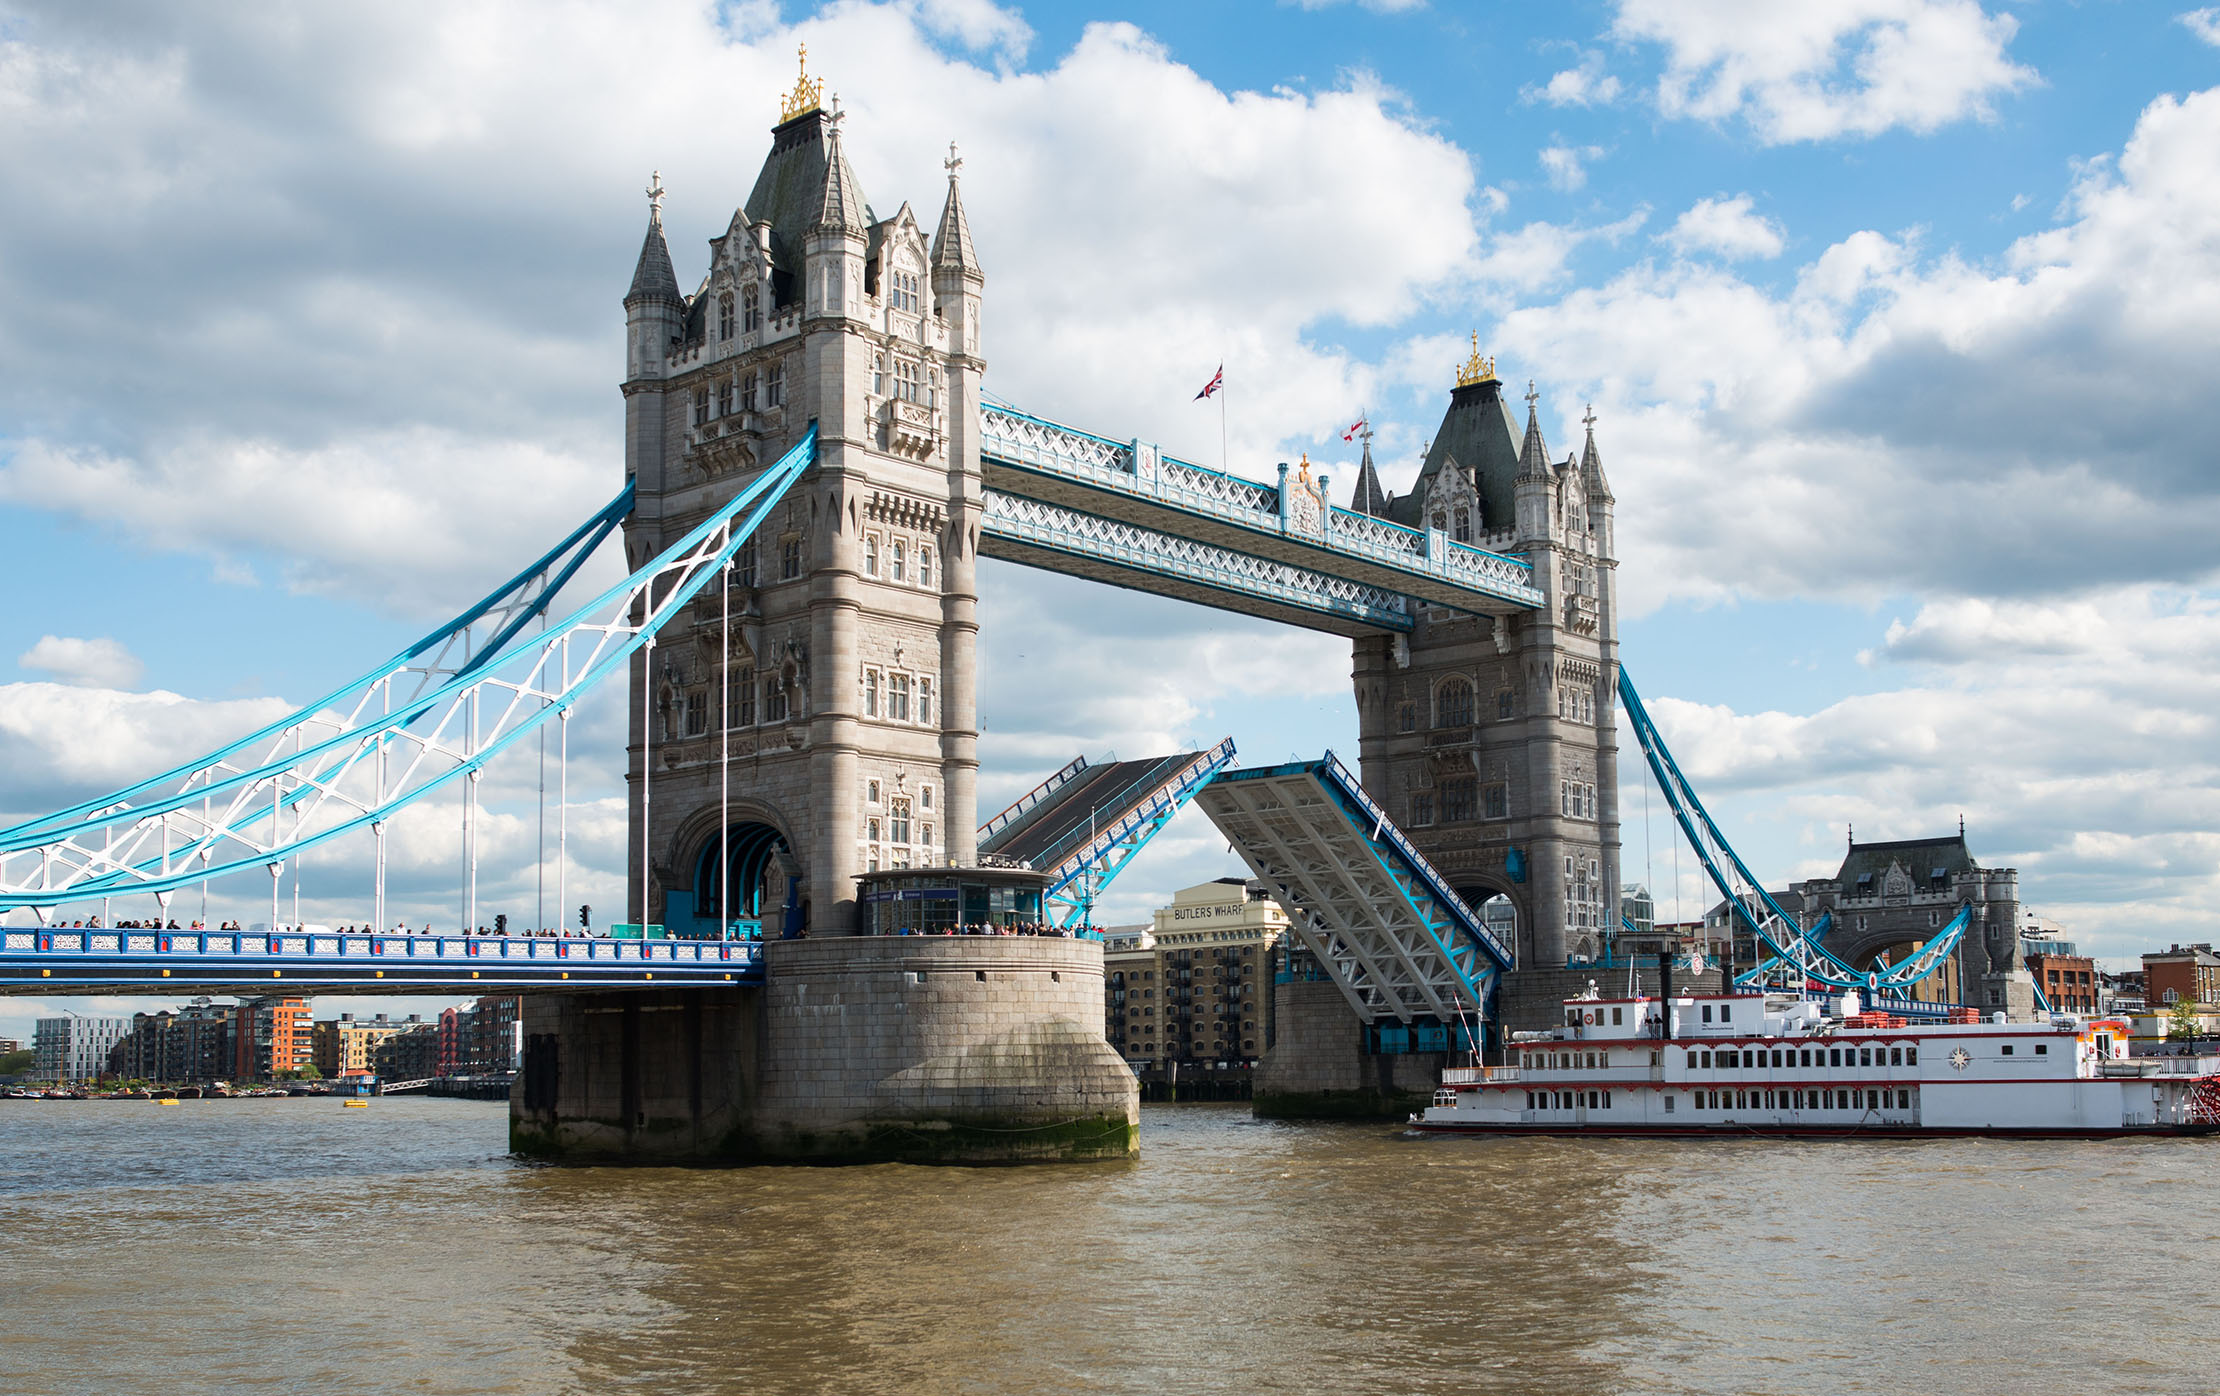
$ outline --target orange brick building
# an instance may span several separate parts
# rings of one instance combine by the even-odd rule
[[[264,996],[243,1000],[235,1010],[233,1038],[235,1078],[243,1080],[269,1080],[280,1072],[293,1071],[310,1064],[313,1056],[311,1019],[306,999],[298,997]]]
[[[2053,1011],[2095,1014],[2098,1010],[2097,975],[2093,958],[2067,954],[2032,952],[2025,955],[2025,964]]]
[[[2169,1004],[2184,999],[2203,1004],[2220,1004],[2220,954],[2215,954],[2210,944],[2198,943],[2189,946],[2173,945],[2168,952],[2147,952],[2143,957],[2147,1003],[2152,1011],[2161,1011]]]

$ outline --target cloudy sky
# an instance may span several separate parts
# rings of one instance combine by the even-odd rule
[[[681,280],[691,286],[759,164],[800,42],[844,103],[851,157],[875,209],[938,213],[946,143],[957,140],[987,287],[989,389],[1031,411],[1215,461],[1219,420],[1191,394],[1224,362],[1232,468],[1259,476],[1300,450],[1351,480],[1339,427],[1368,410],[1389,486],[1407,487],[1473,333],[1509,380],[1536,379],[1552,446],[1567,447],[1589,402],[1619,504],[1624,657],[1688,769],[1753,866],[1775,882],[1832,870],[1846,833],[1901,839],[1966,827],[1978,857],[2020,868],[2025,899],[2108,960],[2210,932],[2220,845],[2220,604],[2220,9],[2092,0],[1610,0],[1543,7],[1429,2],[997,6],[982,0],[750,3],[31,6],[0,4],[0,521],[11,546],[0,667],[0,814],[39,813],[201,752],[370,666],[558,537],[621,483],[622,298],[657,169]],[[1343,643],[989,564],[984,575],[985,805],[1079,753],[1135,755],[1232,734],[1252,764],[1354,743]],[[571,900],[617,906],[623,854],[616,709],[603,701],[574,741]],[[536,770],[496,773],[481,906],[528,922],[540,903]],[[1185,882],[1238,870],[1200,816],[1181,820],[1116,886],[1107,919],[1136,919]],[[455,923],[454,810],[424,808],[396,833],[396,913]],[[1691,915],[1704,895],[1627,771],[1626,869]],[[302,870],[303,909],[332,921],[367,917],[366,854],[335,848]],[[214,890],[213,913],[254,917],[260,881]]]

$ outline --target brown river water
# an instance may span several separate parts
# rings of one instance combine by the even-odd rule
[[[398,1097],[352,1111],[334,1101],[0,1102],[0,1393],[253,1391],[489,1393],[1866,1392],[2220,1392],[2220,1142],[1409,1140],[1388,1127],[1256,1123],[1242,1106],[1147,1106],[1138,1163],[1086,1167],[701,1170],[547,1168],[506,1159],[504,1106]]]

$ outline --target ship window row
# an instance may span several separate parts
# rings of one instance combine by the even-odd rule
[[[1566,1022],[1568,1026],[1581,1026],[1585,1016],[1590,1025],[1601,1025],[1604,1008],[1600,1006],[1592,1009],[1566,1008]],[[1608,1008],[1610,1025],[1624,1026],[1624,1005],[1613,1005]]]
[[[1691,1092],[1691,1108],[1698,1111],[1761,1110],[1877,1110],[1890,1108],[1891,1091],[1884,1089],[1848,1090],[1844,1089],[1796,1090],[1704,1090]],[[1907,1088],[1893,1091],[1896,1109],[1911,1109],[1911,1093]],[[1671,1100],[1668,1096],[1666,1108],[1671,1109]]]
[[[1578,1108],[1583,1104],[1590,1109],[1611,1109],[1612,1091],[1526,1091],[1528,1110],[1570,1110]]]
[[[1895,1047],[1837,1047],[1821,1049],[1748,1049],[1704,1051],[1689,1048],[1690,1066],[1696,1069],[1747,1069],[1811,1067],[1880,1066],[1917,1066],[1917,1046]]]

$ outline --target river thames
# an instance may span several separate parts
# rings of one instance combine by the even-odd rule
[[[506,1159],[504,1106],[398,1097],[347,1110],[331,1099],[0,1104],[0,1392],[196,1391],[1140,1393],[1185,1392],[2018,1392],[2053,1389],[2210,1393],[2219,1388],[2220,1142],[1410,1140],[1385,1127],[1256,1123],[1242,1106],[1147,1106],[1138,1162],[1087,1167],[701,1170],[548,1168]]]

